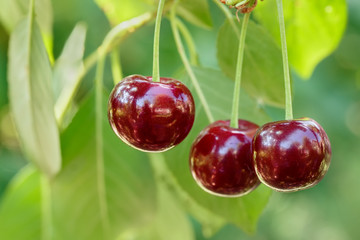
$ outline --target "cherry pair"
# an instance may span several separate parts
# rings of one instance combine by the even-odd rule
[[[190,166],[192,174],[198,184],[206,191],[218,196],[236,197],[245,195],[255,189],[261,182],[273,189],[278,191],[289,192],[310,188],[316,184],[323,178],[329,167],[331,155],[331,149],[329,140],[323,128],[314,120],[306,118],[291,120],[287,120],[268,123],[260,127],[254,123],[243,120],[238,121],[239,125],[238,129],[230,128],[230,121],[216,121],[204,129],[193,143],[190,154]]]

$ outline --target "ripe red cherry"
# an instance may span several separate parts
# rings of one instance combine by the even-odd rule
[[[237,129],[230,127],[230,121],[217,121],[211,124],[201,131],[192,146],[190,154],[190,167],[193,177],[201,188],[208,192],[218,196],[235,197],[242,196],[248,193],[257,187],[260,182],[255,172],[253,164],[251,146],[252,138],[259,126],[251,122],[243,120],[238,120],[239,126]]]
[[[110,96],[108,104],[108,117],[112,128],[119,138],[129,145],[141,151],[154,152],[159,152],[167,150],[180,143],[188,134],[192,127],[194,121],[195,107],[194,101],[191,93],[185,85],[175,79],[167,78],[160,78],[160,82],[153,82],[151,77],[147,77],[139,75],[132,75],[125,78],[115,86]]]
[[[278,191],[289,192],[310,188],[316,184],[323,178],[329,167],[331,155],[331,147],[328,137],[322,127],[315,121],[309,118],[303,118],[301,119],[280,121],[268,123],[260,128],[255,135],[253,141],[253,155],[256,172],[260,180],[266,185]]]

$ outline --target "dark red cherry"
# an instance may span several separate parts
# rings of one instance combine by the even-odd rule
[[[309,118],[301,118],[303,119],[287,120],[267,123],[258,130],[253,139],[253,155],[255,167],[258,177],[264,184],[278,191],[289,192],[310,188],[320,181],[328,170],[330,164],[331,152],[331,148],[329,139],[322,127],[315,121]]]
[[[150,152],[159,152],[167,150],[180,143],[188,134],[192,127],[194,121],[195,107],[194,101],[191,93],[184,84],[174,79],[168,78],[160,78],[160,82],[153,82],[151,77],[147,77],[139,75],[132,75],[125,78],[115,86],[110,96],[108,104],[108,117],[112,128],[119,138],[129,145],[137,149]]]
[[[238,120],[239,126],[237,129],[230,127],[230,121],[217,121],[211,124],[201,131],[192,146],[190,154],[190,167],[193,177],[201,188],[208,192],[218,196],[235,197],[242,196],[248,193],[257,187],[260,182],[255,172],[253,164],[251,146],[252,138],[259,126],[251,122],[243,120]]]

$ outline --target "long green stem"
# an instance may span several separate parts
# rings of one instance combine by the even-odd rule
[[[42,210],[42,240],[48,240],[52,239],[53,232],[52,211],[52,204],[51,189],[51,185],[50,181],[51,181],[47,176],[43,175],[41,175],[41,188],[42,204],[41,202]]]
[[[96,153],[97,175],[97,185],[99,205],[101,219],[102,225],[104,232],[104,239],[108,239],[110,228],[107,203],[106,200],[105,171],[104,168],[103,143],[102,121],[104,113],[102,105],[103,85],[103,77],[105,61],[105,52],[99,50],[99,58],[97,66],[96,75],[95,85],[96,107],[95,111],[96,113],[95,121],[96,125]]]
[[[195,66],[197,66],[199,65],[199,61],[198,56],[196,49],[195,44],[191,35],[189,31],[183,22],[176,18],[176,22],[177,26],[180,31],[181,35],[183,36],[189,51],[190,59],[190,63]]]
[[[115,85],[121,81],[123,77],[122,69],[121,64],[119,51],[116,49],[112,51],[111,56],[111,67],[112,69],[113,81]]]
[[[153,50],[153,71],[152,78],[153,76],[153,81],[158,82],[160,82],[160,76],[159,59],[159,55],[160,35],[160,31],[162,15],[165,2],[165,0],[159,0],[159,2],[157,14],[156,18],[154,35]]]
[[[282,0],[277,0],[277,4],[279,23],[280,26],[281,44],[282,49],[283,65],[285,89],[285,119],[289,120],[293,119],[292,98],[291,86],[290,73],[287,48],[286,38],[285,23],[283,9],[283,5]]]
[[[250,13],[246,13],[244,16],[243,20],[242,25],[239,42],[238,53],[237,64],[236,68],[235,85],[233,99],[232,108],[232,112],[231,117],[230,126],[234,128],[238,128],[239,103],[240,99],[241,83],[242,73],[243,63],[245,44],[247,29],[248,24],[250,15]]]
[[[200,101],[203,106],[209,122],[214,122],[214,118],[210,110],[209,106],[203,93],[196,77],[186,56],[183,44],[182,43],[178,28],[177,27],[176,11],[176,4],[174,4],[173,8],[172,8],[170,16],[171,22],[171,26],[176,44],[177,46],[178,52],[184,65],[187,72],[191,80],[196,92],[199,97]]]

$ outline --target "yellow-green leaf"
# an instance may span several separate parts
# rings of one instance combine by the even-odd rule
[[[29,14],[29,17],[20,22],[11,35],[9,46],[8,76],[9,92],[9,99],[14,118],[15,124],[19,134],[23,149],[29,160],[33,161],[39,168],[44,173],[51,177],[57,174],[61,167],[61,158],[59,134],[54,112],[54,104],[53,93],[51,85],[52,75],[50,63],[41,35],[39,27],[36,22],[33,14]]]
[[[289,57],[290,63],[303,78],[309,78],[317,65],[321,61],[335,50],[339,43],[344,32],[347,20],[347,8],[345,0],[284,0],[284,10]],[[276,1],[267,0],[259,3],[255,11],[255,17],[264,25],[280,45],[280,37]]]
[[[116,25],[122,22],[130,19],[140,15],[150,10],[156,10],[156,5],[155,5],[157,1],[153,0],[136,0],[138,1],[132,0],[94,0],[104,12],[108,18],[112,25]]]

